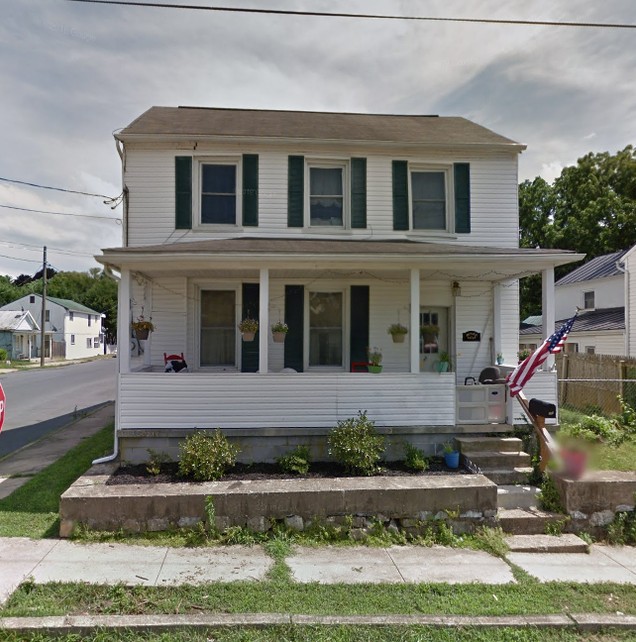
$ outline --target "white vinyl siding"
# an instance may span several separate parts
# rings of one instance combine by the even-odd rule
[[[367,159],[367,229],[338,230],[354,238],[367,238],[370,229],[378,236],[404,238],[405,232],[393,232],[392,209],[392,160],[401,159],[413,164],[451,165],[455,162],[470,162],[471,190],[471,234],[450,235],[454,243],[492,247],[517,247],[518,240],[517,154],[476,152],[456,154],[425,151],[414,153],[411,149],[377,150],[352,145],[343,152],[343,148],[317,144],[313,149],[309,143],[302,147],[295,145],[215,145],[200,140],[194,158],[216,155],[236,156],[243,153],[259,154],[259,226],[249,230],[250,235],[311,236],[324,232],[327,226],[319,226],[314,229],[287,228],[287,176],[289,154],[300,154],[308,158],[341,158],[363,157]],[[175,156],[193,152],[180,146],[167,144],[163,146],[137,143],[127,143],[125,182],[131,193],[128,245],[142,245],[219,238],[236,234],[236,228],[232,231],[198,229],[191,231],[180,230],[175,236],[175,168]]]

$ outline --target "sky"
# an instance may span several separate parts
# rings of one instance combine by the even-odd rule
[[[112,208],[103,199],[121,194],[121,166],[112,135],[151,106],[195,106],[463,116],[529,147],[520,157],[519,180],[541,176],[550,182],[586,152],[615,152],[636,141],[636,30],[322,18],[87,4],[58,0],[3,0],[0,27],[0,178],[104,195],[100,197],[39,189],[0,179],[0,275],[35,274],[42,265],[42,246],[48,246],[48,264],[57,270],[87,270],[99,266],[93,257],[101,248],[121,246],[121,207]],[[421,16],[636,24],[635,0],[531,0],[503,3],[497,0],[172,0],[172,4],[189,4]],[[5,206],[60,212],[64,215],[10,209]]]

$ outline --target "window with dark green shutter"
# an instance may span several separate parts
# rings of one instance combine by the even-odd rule
[[[188,156],[177,156],[175,159],[175,229],[192,229],[192,157]]]
[[[285,322],[288,326],[289,330],[286,336],[284,346],[284,367],[293,369],[298,372],[302,372],[304,368],[304,287],[301,285],[285,285],[285,313],[284,311]]]
[[[259,368],[259,332],[263,330],[259,328],[253,341],[241,341],[241,372],[258,372]],[[259,316],[259,284],[244,283],[242,287],[242,310],[241,319],[250,318],[258,320]]]
[[[243,226],[250,227],[254,227],[258,226],[258,206],[259,156],[255,154],[244,154],[242,158],[242,180],[243,184],[242,203],[242,219]]]
[[[470,183],[470,167],[469,163],[456,163],[454,166],[455,207],[455,233],[471,233],[471,227]]]
[[[351,286],[350,325],[350,362],[367,362],[367,349],[369,345],[369,286]]]
[[[288,227],[303,227],[304,223],[304,176],[305,168],[303,156],[288,156]]]
[[[367,158],[351,158],[351,228],[367,228]]]
[[[407,161],[395,160],[392,163],[392,179],[393,201],[393,229],[397,231],[408,230],[409,226],[408,178],[408,166]]]

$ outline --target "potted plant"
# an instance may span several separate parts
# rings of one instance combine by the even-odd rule
[[[451,361],[450,356],[448,352],[439,352],[438,359],[435,365],[438,372],[448,372],[451,368]]]
[[[135,333],[136,338],[139,340],[147,340],[150,332],[154,331],[154,324],[152,323],[151,316],[149,319],[145,319],[144,315],[142,313],[136,320],[132,322],[132,328]]]
[[[285,339],[286,335],[289,330],[288,324],[280,321],[271,326],[273,337],[274,342],[283,343]]]
[[[375,347],[372,349],[367,347],[368,364],[367,368],[368,372],[379,374],[382,370],[382,366],[381,364],[383,356],[381,351]]]
[[[393,343],[404,343],[405,337],[409,330],[403,325],[399,323],[394,324],[390,325],[387,331],[392,337]]]
[[[446,442],[443,446],[443,450],[444,460],[445,464],[448,468],[455,469],[459,467],[459,451],[457,450],[452,442]]]
[[[437,337],[439,333],[439,326],[435,324],[423,324],[420,328],[420,332],[423,337],[425,346],[427,345],[437,345]]]
[[[502,365],[504,362],[504,358],[503,353],[499,352],[496,356],[496,361],[497,365]]]
[[[518,362],[520,363],[530,356],[531,352],[529,349],[523,349],[518,352]]]
[[[258,321],[248,316],[239,323],[238,327],[241,333],[243,341],[253,341],[258,330]]]

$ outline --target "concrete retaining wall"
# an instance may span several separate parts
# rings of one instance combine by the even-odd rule
[[[244,526],[256,531],[267,531],[275,521],[285,521],[289,527],[301,530],[310,522],[337,523],[347,516],[354,517],[361,528],[373,520],[401,528],[418,528],[423,521],[444,519],[452,522],[455,532],[470,531],[480,525],[492,525],[497,510],[497,486],[482,475],[453,475],[398,477],[374,477],[272,480],[106,486],[109,470],[103,465],[93,467],[87,474],[79,479],[62,495],[60,503],[60,537],[69,537],[77,525],[82,524],[91,529],[111,531],[122,529],[129,532],[158,531],[178,527],[189,527],[206,520],[206,499],[211,498],[217,527]]]

